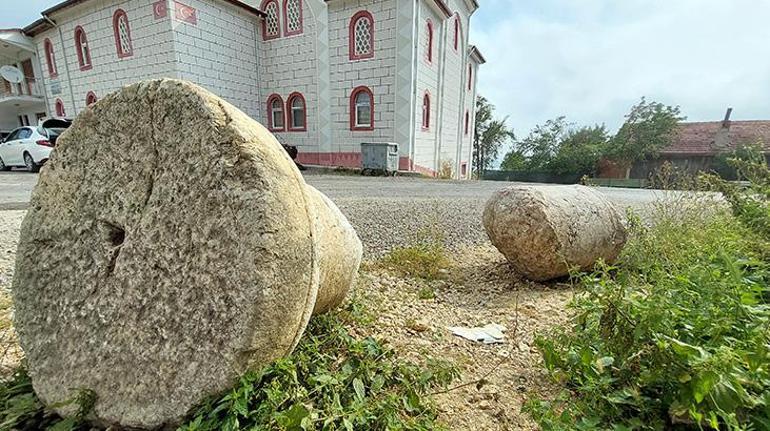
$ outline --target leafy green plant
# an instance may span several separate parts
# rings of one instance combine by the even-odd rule
[[[58,405],[58,407],[72,404],[77,406],[77,411],[73,416],[66,418],[61,418],[54,412],[43,405],[34,392],[31,380],[27,373],[26,368],[22,366],[7,380],[0,383],[0,430],[37,430],[70,431],[90,429],[84,425],[84,421],[93,407],[95,400],[95,394],[88,390],[78,390],[73,398]]]
[[[346,326],[366,324],[368,315],[354,303],[337,313],[314,318],[294,353],[262,369],[245,374],[230,391],[203,404],[193,412],[180,431],[293,430],[393,430],[416,431],[444,429],[437,421],[437,413],[428,393],[447,386],[459,376],[458,368],[448,362],[427,358],[422,365],[400,360],[395,351],[374,338],[353,336]],[[96,400],[92,391],[79,391],[71,402],[79,406],[77,413],[70,418],[63,419],[44,407],[35,394],[25,368],[20,368],[12,379],[0,384],[0,430],[39,430],[68,431],[97,429],[82,425]]]
[[[262,370],[245,375],[228,394],[204,404],[179,431],[252,430],[434,430],[443,428],[436,421],[437,414],[427,394],[431,389],[449,385],[458,375],[457,369],[449,363],[430,359],[422,366],[399,360],[394,351],[372,338],[358,338],[351,335],[338,316],[330,315],[314,319],[296,351],[289,357],[279,360]]]
[[[770,264],[756,245],[768,243],[768,236],[728,214],[703,211],[699,214],[694,212],[676,217],[668,214],[649,228],[633,218],[633,235],[617,266],[600,266],[595,273],[578,279],[582,291],[572,303],[575,313],[571,325],[537,337],[537,344],[543,355],[545,365],[555,379],[564,384],[566,393],[554,400],[530,400],[526,408],[545,430],[630,430],[695,429],[770,430]]]

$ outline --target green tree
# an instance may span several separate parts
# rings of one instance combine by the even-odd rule
[[[499,153],[500,147],[505,143],[516,138],[513,132],[506,124],[508,117],[497,119],[494,118],[494,105],[490,104],[487,99],[482,96],[478,96],[476,100],[476,110],[475,129],[473,145],[473,167],[477,178],[481,178],[483,174],[497,158]]]
[[[527,161],[526,166],[528,170],[535,171],[547,171],[551,161],[555,158],[558,153],[561,143],[565,138],[570,125],[566,122],[566,117],[562,116],[554,119],[549,120],[544,124],[535,126],[528,136],[521,140],[516,141],[512,152],[518,152],[527,156]]]
[[[686,119],[681,113],[679,106],[669,106],[656,102],[649,102],[643,97],[639,103],[632,107],[623,125],[612,140],[607,156],[611,159],[630,167],[633,162],[656,156],[661,149],[671,145],[676,137],[677,127],[680,122]]]
[[[594,125],[569,130],[559,144],[556,156],[548,163],[548,171],[558,174],[594,175],[597,165],[606,150],[609,139],[609,133],[604,125]]]
[[[527,158],[521,151],[514,149],[507,153],[504,158],[501,164],[501,169],[507,171],[523,171],[527,170]]]

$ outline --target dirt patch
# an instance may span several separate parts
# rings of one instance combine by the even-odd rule
[[[18,366],[23,355],[19,347],[15,332],[12,324],[13,310],[10,294],[11,284],[13,276],[16,249],[18,242],[21,222],[26,211],[0,211],[0,377],[7,376]]]
[[[541,365],[541,357],[532,344],[535,334],[567,320],[565,305],[574,295],[569,286],[556,284],[544,285],[525,281],[512,271],[502,255],[490,245],[470,247],[453,254],[451,267],[441,280],[428,281],[399,277],[374,265],[367,265],[367,270],[363,272],[354,293],[376,316],[371,335],[384,339],[406,357],[418,361],[428,356],[452,360],[461,368],[462,377],[454,386],[462,386],[435,396],[441,411],[441,419],[452,430],[485,430],[538,429],[526,414],[521,413],[521,407],[530,393],[551,394],[559,389],[549,383]],[[497,323],[508,327],[506,344],[482,345],[454,336],[446,329],[450,326],[482,326],[489,323]],[[426,290],[433,290],[433,298],[424,300]],[[488,383],[477,386],[474,382],[483,377]]]

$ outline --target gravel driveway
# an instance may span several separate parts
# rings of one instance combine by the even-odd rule
[[[482,181],[442,181],[429,179],[406,177],[389,178],[314,174],[306,173],[306,181],[328,195],[348,217],[364,243],[367,257],[373,257],[385,252],[394,246],[410,244],[427,235],[443,235],[447,247],[453,248],[484,243],[487,239],[481,224],[481,214],[485,203],[495,191],[513,183]],[[24,209],[28,203],[31,192],[37,180],[37,175],[21,171],[0,173],[0,211]],[[607,188],[597,188],[621,208],[631,207],[644,215],[648,212],[653,202],[662,197],[661,192],[646,190]],[[2,229],[0,244],[7,244],[15,239],[15,229]],[[21,211],[3,215],[3,219],[21,217]]]

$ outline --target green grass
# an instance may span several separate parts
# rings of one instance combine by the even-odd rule
[[[399,358],[394,350],[374,338],[354,335],[348,328],[367,324],[370,320],[368,313],[360,304],[353,303],[343,311],[314,318],[294,353],[266,367],[244,375],[230,391],[204,403],[192,413],[180,431],[291,430],[439,430],[444,428],[437,420],[437,412],[427,393],[448,386],[459,374],[457,368],[448,362],[427,358],[420,364],[407,362]],[[90,393],[80,391],[72,402],[80,406],[78,415],[63,420],[44,407],[35,395],[25,369],[21,368],[13,378],[0,384],[0,430],[53,429],[57,431],[91,429],[80,424],[95,400]]]
[[[440,278],[442,271],[449,267],[450,263],[443,246],[440,242],[427,242],[404,247],[399,247],[392,250],[381,259],[381,263],[386,267],[406,276],[428,280],[432,280]]]
[[[649,229],[635,222],[632,237],[616,266],[598,268],[596,272],[580,278],[579,287],[582,291],[571,305],[575,314],[570,325],[539,336],[537,342],[547,368],[565,390],[561,396],[551,400],[531,399],[526,408],[544,430],[656,430],[672,429],[770,430],[770,264],[766,252],[770,238],[754,224],[741,222],[744,215],[693,209],[689,213],[675,215],[669,210]]]

